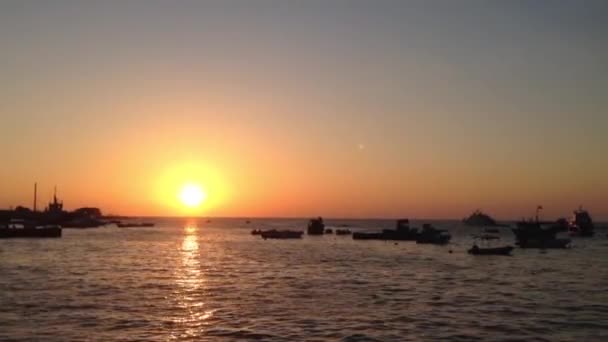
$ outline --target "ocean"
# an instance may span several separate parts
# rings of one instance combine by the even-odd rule
[[[275,341],[407,341],[432,340],[469,341],[479,340],[506,341],[608,341],[608,241],[606,229],[597,231],[595,238],[574,238],[573,248],[565,250],[515,250],[512,256],[473,256],[466,254],[478,229],[465,227],[455,221],[435,221],[436,227],[450,229],[453,239],[447,246],[419,245],[413,242],[356,241],[349,236],[330,235],[292,240],[264,240],[249,233],[254,228],[306,229],[306,219],[253,219],[249,225],[242,219],[187,220],[183,219],[157,219],[155,228],[117,228],[113,226],[88,230],[65,229],[62,239],[18,240],[0,240],[0,340],[66,341],[70,340],[127,341],[207,340],[212,341],[252,340]],[[328,226],[349,224],[354,231],[394,227],[392,220],[326,220]],[[513,243],[513,236],[508,228],[500,228],[504,242]]]

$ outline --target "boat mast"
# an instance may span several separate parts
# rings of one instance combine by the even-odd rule
[[[34,194],[33,211],[36,212],[37,210],[37,182],[35,182],[34,187]]]

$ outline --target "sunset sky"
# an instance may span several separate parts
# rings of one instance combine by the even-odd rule
[[[0,144],[3,153],[0,174],[0,208],[32,204],[33,182],[38,182],[41,207],[51,198],[54,184],[67,207],[97,206],[107,213],[135,215],[282,216],[462,218],[478,207],[502,219],[533,215],[536,205],[542,204],[548,217],[567,216],[581,204],[597,219],[608,218],[608,1],[239,1],[4,1],[0,5]],[[179,200],[179,189],[190,182],[201,186],[206,198],[200,208],[186,208]]]

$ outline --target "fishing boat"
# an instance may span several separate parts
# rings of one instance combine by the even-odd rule
[[[573,236],[590,237],[594,235],[594,231],[595,227],[591,217],[589,213],[580,206],[579,209],[574,211],[571,219],[568,223],[568,230],[570,235]]]
[[[354,232],[351,237],[355,240],[383,240],[384,236],[382,232]]]
[[[514,247],[510,246],[496,247],[482,248],[478,246],[474,244],[472,248],[468,250],[468,253],[474,255],[510,255]]]
[[[7,224],[0,227],[0,239],[17,238],[60,238],[62,235],[62,228],[57,225],[41,225],[31,222],[27,222],[23,220],[12,220]]]
[[[380,232],[357,232],[353,233],[353,239],[360,240],[382,240],[405,241],[416,241],[419,237],[418,229],[414,228],[410,228],[408,219],[400,219],[396,221],[396,225],[395,229],[384,229]]]
[[[500,240],[500,237],[492,234],[485,233],[480,235],[474,236],[475,241],[472,247],[468,251],[469,254],[476,255],[510,255],[514,247],[508,245],[504,246],[491,246],[492,241],[496,241]]]
[[[432,225],[428,224],[424,224],[422,230],[415,241],[420,244],[437,244],[441,245],[446,244],[451,240],[451,236],[446,230],[436,229]]]
[[[517,227],[512,229],[512,230],[516,238],[516,245],[522,248],[539,248],[543,249],[548,248],[566,248],[570,245],[571,239],[556,238],[557,233],[561,231],[561,227],[559,223],[554,222],[550,223],[539,221],[539,211],[543,209],[542,206],[537,206],[535,219],[525,220],[517,222]]]
[[[319,217],[315,219],[311,219],[308,224],[307,230],[307,234],[310,235],[323,235],[325,231],[325,225],[323,221],[322,217]]]
[[[260,234],[261,236],[264,240],[269,239],[300,239],[302,236],[304,232],[300,231],[281,230],[277,230],[273,229],[273,230],[262,231]]]
[[[395,229],[383,229],[383,239],[387,240],[408,241],[416,241],[420,235],[417,228],[411,228],[409,224],[409,219],[398,219],[396,223]]]

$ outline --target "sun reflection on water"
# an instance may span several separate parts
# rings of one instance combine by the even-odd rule
[[[184,229],[184,237],[180,246],[181,264],[176,267],[175,280],[177,286],[173,293],[176,302],[176,306],[181,309],[179,315],[172,320],[180,330],[174,332],[172,337],[176,338],[193,337],[200,336],[207,322],[213,315],[213,310],[206,310],[205,299],[204,275],[201,270],[201,256],[197,226],[193,224],[188,224]]]

